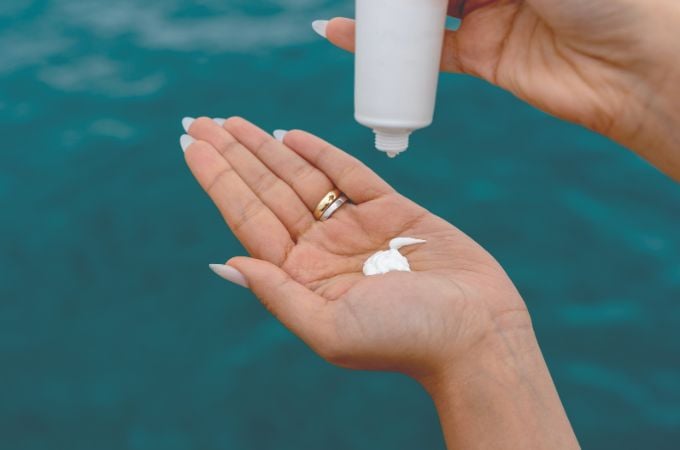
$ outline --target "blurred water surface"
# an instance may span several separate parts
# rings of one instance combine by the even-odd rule
[[[186,169],[178,143],[181,117],[242,115],[268,129],[300,127],[313,131],[363,159],[402,192],[460,227],[489,249],[510,273],[529,305],[546,358],[584,448],[677,448],[680,431],[680,187],[634,156],[594,133],[557,121],[472,77],[442,76],[436,124],[414,136],[411,151],[392,161],[372,150],[370,133],[352,121],[352,58],[317,37],[308,26],[312,19],[353,14],[352,2],[316,0],[49,0],[3,0],[0,5],[0,236],[0,447],[10,449],[443,449],[443,443],[433,406],[416,384],[399,375],[349,372],[326,365],[265,312],[248,292],[220,281],[206,266],[244,252]]]

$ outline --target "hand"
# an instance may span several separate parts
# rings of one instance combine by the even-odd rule
[[[283,143],[241,118],[228,119],[221,127],[207,117],[193,121],[187,128],[193,139],[182,138],[186,159],[194,175],[218,207],[233,232],[254,258],[234,257],[219,272],[249,288],[278,319],[326,360],[347,368],[400,371],[417,379],[431,393],[439,412],[450,448],[574,448],[578,446],[541,355],[524,302],[498,263],[489,254],[457,228],[400,195],[362,163],[324,141],[300,130],[288,132]],[[403,248],[413,271],[365,277],[362,272],[363,262],[376,251],[387,249],[388,242],[398,235],[425,239],[427,243]],[[352,200],[325,222],[316,221],[311,213],[322,197],[336,186]]]
[[[680,60],[680,41],[676,33],[680,26],[680,3],[675,0],[569,0],[450,0],[450,15],[463,18],[458,31],[447,31],[442,58],[442,71],[461,72],[477,76],[508,90],[529,103],[559,118],[578,123],[603,134],[634,150],[674,178],[680,180]],[[354,21],[337,17],[329,22],[326,29],[327,38],[336,45],[350,51],[354,51]]]
[[[524,303],[502,269],[491,256],[458,229],[395,192],[390,186],[357,160],[316,137],[298,130],[285,134],[285,145],[243,119],[228,119],[223,128],[208,119],[195,120],[188,131],[197,141],[186,152],[187,161],[196,178],[215,202],[234,233],[255,259],[235,258],[227,263],[245,275],[248,285],[270,311],[328,361],[351,368],[401,371],[423,379],[444,371],[447,365],[505,327],[530,328],[530,322]],[[422,238],[428,243],[403,248],[413,271],[365,277],[361,266],[374,252],[387,249],[389,240],[399,236]],[[336,185],[354,202],[340,208],[327,222],[316,221],[311,212],[324,195]]]

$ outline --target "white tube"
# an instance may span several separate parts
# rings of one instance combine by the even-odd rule
[[[356,0],[355,105],[355,118],[359,123],[372,129],[375,133],[375,144],[377,149],[385,152],[392,157],[408,148],[409,137],[412,132],[432,124],[448,0]]]

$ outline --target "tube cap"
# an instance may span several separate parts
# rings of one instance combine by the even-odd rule
[[[374,129],[375,137],[375,145],[376,149],[387,153],[389,157],[394,157],[408,148],[411,131],[407,130],[382,130]]]

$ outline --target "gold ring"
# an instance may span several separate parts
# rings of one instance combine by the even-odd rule
[[[314,216],[316,220],[320,220],[323,214],[329,206],[335,202],[341,195],[341,193],[338,189],[334,189],[327,193],[322,199],[319,203],[314,211]]]

